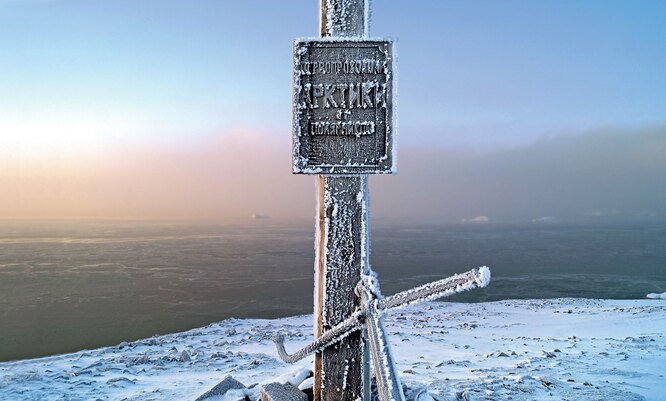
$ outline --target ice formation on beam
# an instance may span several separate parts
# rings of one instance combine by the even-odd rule
[[[356,292],[361,301],[360,305],[353,314],[331,329],[325,332],[313,342],[291,355],[287,353],[284,344],[284,335],[280,333],[274,334],[273,339],[276,345],[279,357],[287,363],[294,363],[315,352],[319,352],[341,340],[353,332],[365,327],[367,331],[380,400],[385,401],[391,400],[404,401],[400,380],[395,371],[392,354],[383,325],[382,312],[392,309],[424,301],[440,298],[476,288],[486,287],[489,283],[491,278],[490,270],[486,265],[479,268],[441,280],[427,284],[384,298],[380,291],[376,275],[372,270],[356,285]]]
[[[390,309],[428,300],[433,300],[476,288],[481,288],[485,287],[489,284],[491,276],[489,268],[486,265],[477,269],[474,269],[462,274],[458,274],[438,281],[433,282],[402,292],[396,294],[379,301],[378,310]]]

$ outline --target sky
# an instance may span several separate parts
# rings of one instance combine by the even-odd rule
[[[291,46],[295,37],[315,37],[318,31],[318,5],[316,0],[254,1],[152,1],[0,0],[0,217],[70,217],[244,219],[254,213],[265,213],[277,220],[314,218],[314,178],[291,175]],[[373,219],[392,221],[482,221],[501,222],[586,221],[590,219],[666,219],[666,40],[666,3],[659,1],[420,1],[374,0],[369,35],[397,40],[397,91],[398,175],[370,178]]]

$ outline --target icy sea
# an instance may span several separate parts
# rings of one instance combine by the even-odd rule
[[[227,318],[273,318],[312,312],[313,259],[313,226],[279,224],[266,220],[244,225],[203,224],[163,222],[2,220],[0,224],[0,361],[29,358],[92,348],[203,326]],[[662,225],[567,225],[551,224],[513,225],[372,226],[372,266],[379,274],[385,295],[481,265],[491,266],[494,278],[490,287],[456,296],[447,300],[473,302],[509,299],[572,297],[619,299],[640,299],[649,293],[666,291],[666,228]]]

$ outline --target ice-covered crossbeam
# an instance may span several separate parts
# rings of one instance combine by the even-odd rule
[[[490,269],[486,266],[483,266],[464,273],[455,275],[441,280],[433,282],[405,291],[401,292],[378,301],[377,310],[383,310],[390,309],[428,300],[432,300],[453,295],[458,293],[476,288],[481,288],[485,287],[489,284],[491,277]]]
[[[335,327],[325,332],[313,342],[292,354],[288,354],[284,346],[284,340],[285,338],[283,333],[275,333],[271,338],[276,345],[278,353],[281,360],[287,363],[294,363],[316,352],[321,352],[326,348],[338,342],[353,332],[357,330],[361,329],[361,325],[365,318],[365,314],[361,314],[360,312],[356,312]]]
[[[491,276],[490,270],[486,265],[451,277],[414,288],[383,299],[378,287],[374,287],[366,280],[362,280],[357,287],[357,293],[364,293],[369,295],[353,314],[342,322],[324,333],[313,342],[292,354],[288,354],[284,346],[284,335],[280,333],[274,334],[273,340],[276,345],[280,359],[287,363],[294,363],[313,353],[318,352],[338,342],[352,332],[360,329],[367,319],[368,315],[368,307],[370,303],[375,303],[375,309],[380,312],[423,301],[441,298],[465,291],[484,287],[489,284]]]

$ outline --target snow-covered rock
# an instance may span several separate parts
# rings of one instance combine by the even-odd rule
[[[260,401],[308,401],[307,395],[292,384],[288,382],[284,384],[280,383],[270,383],[261,387],[260,394]]]
[[[191,357],[188,351],[187,350],[183,350],[180,354],[179,357],[179,361],[182,362],[189,362],[191,361]]]
[[[246,389],[244,385],[230,376],[226,376],[225,379],[208,391],[197,398],[195,401],[213,401],[214,398],[223,398],[232,390],[241,390]],[[239,392],[234,392],[232,394],[235,398],[239,398],[239,393],[241,396],[241,398],[245,398],[245,394],[241,391]]]
[[[276,382],[283,383],[289,383],[297,387],[304,381],[313,375],[313,371],[308,368],[299,368],[294,370],[293,370],[284,374],[277,378]]]

